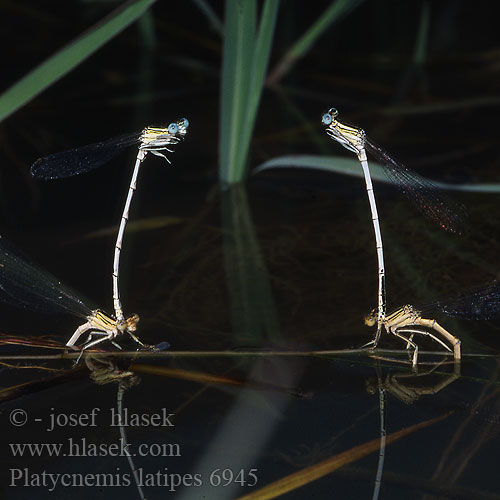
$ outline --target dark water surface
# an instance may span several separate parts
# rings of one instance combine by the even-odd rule
[[[4,431],[3,483],[19,498],[32,498],[33,492],[54,489],[55,495],[87,498],[87,492],[71,474],[84,474],[87,481],[109,481],[110,486],[92,486],[97,497],[139,497],[126,456],[108,456],[119,451],[120,433],[113,419],[117,406],[118,382],[129,383],[124,371],[139,377],[123,396],[127,413],[141,419],[125,430],[149,499],[167,493],[176,498],[233,498],[380,438],[380,394],[385,404],[384,423],[388,434],[409,428],[409,434],[386,446],[381,495],[391,497],[493,498],[496,487],[494,463],[500,413],[497,382],[498,358],[474,355],[498,352],[498,328],[495,322],[472,323],[439,317],[439,322],[463,340],[464,359],[458,376],[449,358],[421,355],[418,373],[412,371],[406,354],[386,354],[377,360],[364,354],[283,356],[287,350],[303,351],[356,348],[368,341],[375,332],[362,325],[362,318],[376,300],[376,263],[364,189],[360,179],[331,183],[322,175],[288,173],[278,182],[270,175],[252,180],[247,189],[240,187],[206,198],[212,185],[166,182],[167,201],[139,205],[144,218],[168,216],[161,228],[128,233],[124,252],[123,307],[141,315],[139,338],[148,343],[170,342],[170,352],[132,359],[114,358],[89,361],[98,382],[108,371],[107,385],[96,384],[89,376],[88,363],[42,359],[55,351],[2,347],[5,354],[37,353],[41,360],[10,361],[2,371]],[[476,238],[445,235],[419,217],[391,191],[382,190],[379,197],[386,245],[389,300],[394,307],[406,302],[422,302],[467,286],[465,282],[488,274],[481,259],[471,259]],[[84,239],[89,232],[80,226],[59,234],[38,249],[50,270],[110,309],[110,258],[114,235]],[[377,443],[337,471],[287,494],[289,498],[325,498],[333,489],[340,498],[363,498],[372,495],[379,456]],[[64,343],[80,320],[67,317],[38,315],[5,306],[3,332],[30,335],[48,335]],[[54,443],[61,451],[24,451],[23,457],[11,447],[19,443]],[[381,347],[403,349],[404,345],[384,334]],[[8,420],[26,411],[27,424],[17,427]],[[206,356],[206,352],[228,349],[231,355]],[[479,198],[468,204],[486,210],[486,202]],[[422,349],[438,350],[433,344],[419,340]],[[241,351],[269,352],[261,356],[241,355]],[[57,476],[69,486],[50,483]],[[193,351],[190,355],[174,356],[175,351]],[[38,241],[32,234],[15,239]],[[486,261],[493,250],[489,246],[483,254]],[[468,269],[468,275],[459,277],[459,269]],[[424,427],[412,431],[412,426],[424,422]],[[157,164],[143,174],[146,180]]]

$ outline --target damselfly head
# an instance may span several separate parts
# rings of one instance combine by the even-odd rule
[[[173,145],[178,143],[183,139],[186,134],[189,123],[185,117],[176,122],[172,122],[166,127],[146,127],[141,134],[140,139],[141,144],[140,149],[153,152],[164,150],[171,152],[168,148],[169,145]],[[159,154],[160,157],[165,155]]]
[[[378,315],[378,311],[376,308],[371,310],[369,314],[365,316],[364,321],[365,325],[370,327],[374,326],[377,322]]]
[[[170,123],[167,129],[169,133],[174,134],[181,134],[179,135],[183,136],[186,134],[188,126],[189,126],[189,122],[186,118],[182,118],[176,122],[174,122]]]
[[[130,317],[116,321],[116,328],[120,333],[131,332],[135,332],[137,329],[137,324],[139,321],[139,317],[136,313],[130,316]]]
[[[185,118],[182,118],[176,122],[174,122],[170,123],[167,129],[170,134],[175,135],[180,138],[185,136],[187,132],[187,129],[189,125],[189,121]]]
[[[133,315],[129,317],[125,320],[126,322],[126,327],[127,331],[132,332],[136,331],[137,327],[137,323],[139,322],[140,318],[138,314],[133,314]]]
[[[335,108],[330,108],[330,110],[322,116],[322,123],[327,126],[329,126],[334,120],[337,116],[339,111]]]

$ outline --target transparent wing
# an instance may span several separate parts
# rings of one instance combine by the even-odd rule
[[[500,282],[494,281],[454,298],[442,300],[435,303],[435,307],[449,316],[473,320],[485,320],[500,317]]]
[[[125,148],[139,142],[140,134],[135,133],[120,136],[100,142],[79,147],[66,151],[57,153],[38,159],[31,167],[30,171],[32,176],[40,179],[47,180],[65,178],[78,175],[99,167],[108,162]]]
[[[427,314],[438,311],[442,312],[448,316],[468,320],[487,320],[500,317],[500,281],[492,281],[455,296],[443,298],[417,307],[420,312]]]
[[[463,222],[466,216],[466,212],[464,207],[454,202],[443,194],[439,188],[430,181],[422,177],[402,164],[397,162],[386,153],[383,149],[366,139],[364,144],[368,152],[381,162],[388,177],[411,202],[415,205],[418,210],[432,219],[441,227],[450,232],[461,233],[463,229]]]
[[[0,300],[20,307],[45,313],[68,312],[81,317],[86,317],[93,311],[78,294],[62,283],[55,277],[46,271],[29,262],[20,256],[10,243],[0,236]]]

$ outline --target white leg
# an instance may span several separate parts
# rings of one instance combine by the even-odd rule
[[[99,336],[99,338],[95,339],[90,342],[89,342],[82,346],[81,350],[83,351],[88,349],[102,342],[107,340],[111,340],[113,337],[113,333],[107,332],[94,332],[94,336]]]
[[[84,352],[85,351],[89,348],[98,344],[102,342],[112,338],[113,334],[108,332],[93,332],[93,335],[99,335],[102,337],[89,342],[88,342],[81,347],[80,353],[78,357],[75,362],[75,365],[78,364]]]
[[[398,329],[399,332],[403,332],[412,333],[412,338],[414,333],[415,334],[424,335],[428,336],[445,348],[447,350],[451,352],[453,350],[436,336],[429,332],[425,330],[420,330],[408,328],[405,327],[403,328]]]
[[[86,349],[86,346],[90,343],[98,336],[109,335],[109,332],[105,331],[95,330],[90,332],[85,342],[81,345],[81,349]]]
[[[139,150],[136,161],[130,184],[127,197],[123,211],[119,229],[115,246],[113,268],[113,299],[116,321],[124,321],[124,316],[121,304],[119,290],[119,272],[120,256],[125,228],[129,217],[129,213],[132,199],[136,189],[137,180],[140,166],[147,154],[147,151]]]
[[[390,331],[392,332],[391,333],[405,341],[407,344],[407,350],[408,348],[408,344],[412,346],[414,350],[413,356],[412,363],[413,368],[416,368],[417,364],[418,354],[418,348],[417,344],[400,333],[401,331],[405,331],[406,330],[395,329]]]
[[[92,328],[91,322],[89,320],[88,322],[78,327],[72,336],[66,344],[66,347],[74,347],[76,342],[77,342],[81,335],[87,331]]]
[[[150,347],[148,346],[147,346],[139,340],[139,338],[130,331],[128,329],[127,332],[132,339],[141,346],[145,348]]]

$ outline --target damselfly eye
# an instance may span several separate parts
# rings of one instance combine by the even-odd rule
[[[322,117],[322,123],[325,125],[329,125],[332,123],[333,119],[331,114],[329,113],[325,113]]]
[[[171,134],[175,134],[179,132],[179,128],[177,124],[175,123],[170,123],[168,127],[168,132]]]
[[[185,118],[182,118],[179,122],[181,128],[186,129],[187,129],[189,125],[189,121]]]

